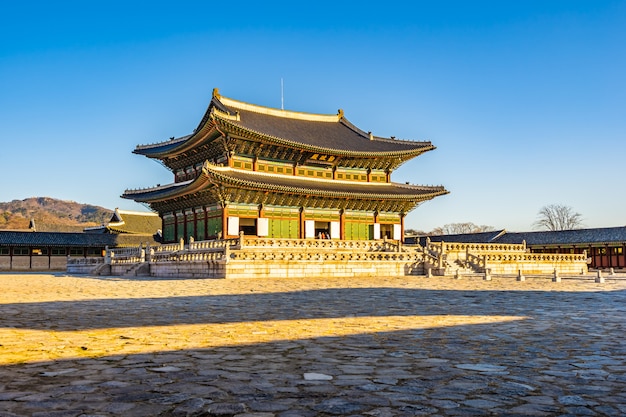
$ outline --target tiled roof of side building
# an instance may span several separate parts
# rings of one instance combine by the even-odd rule
[[[118,226],[110,225],[110,230],[122,233],[127,233],[152,234],[157,232],[157,230],[161,229],[161,220],[157,213],[150,213],[134,212],[130,211],[116,210],[119,214],[123,222]]]
[[[500,243],[520,243],[525,240],[528,245],[567,245],[593,243],[599,244],[602,243],[626,243],[626,227],[612,227],[608,228],[598,228],[580,229],[560,231],[544,231],[517,233],[507,233],[497,240]]]
[[[86,247],[115,246],[115,235],[110,235],[83,233],[47,232],[12,232],[0,231],[0,246],[57,246]]]
[[[439,235],[429,236],[420,236],[419,241],[420,245],[425,245],[427,237],[432,242],[439,242],[443,241],[446,242],[469,243],[493,243],[497,240],[499,243],[498,237],[505,233],[505,229],[485,232],[462,234]]]
[[[112,247],[127,246],[137,246],[143,242],[145,243],[156,244],[154,237],[150,235],[127,235],[107,234],[85,233],[42,232],[41,232],[0,231],[0,246],[6,247],[11,246],[73,247],[101,247],[108,246]]]

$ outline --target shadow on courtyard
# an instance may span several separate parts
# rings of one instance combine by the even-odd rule
[[[249,412],[288,412],[301,416],[364,414],[410,416],[442,413],[451,404],[459,404],[455,415],[522,415],[515,407],[524,406],[527,395],[541,395],[547,403],[529,409],[541,416],[572,413],[555,399],[560,397],[583,403],[600,404],[608,397],[619,407],[621,385],[602,376],[599,369],[580,368],[586,357],[601,363],[603,357],[626,355],[626,346],[623,342],[626,291],[598,292],[501,291],[400,289],[382,287],[328,289],[275,293],[123,299],[111,299],[5,304],[0,306],[0,327],[58,331],[188,324],[357,317],[462,315],[467,316],[525,316],[529,320],[456,325],[305,338],[236,345],[173,350],[162,349],[154,352],[67,359],[0,366],[0,407],[19,413],[78,411],[74,414],[126,415],[191,415],[174,412],[179,408],[191,407],[201,399],[205,411],[211,404],[244,405]],[[307,371],[332,376],[332,381],[305,381]],[[606,415],[617,415],[618,408],[604,404]],[[497,372],[488,372],[495,365]]]
[[[623,310],[626,300],[624,291],[604,292],[573,292],[403,289],[382,287],[378,288],[345,288],[250,294],[191,296],[176,296],[160,298],[139,298],[105,299],[2,304],[0,308],[0,327],[24,329],[66,331],[109,328],[265,321],[359,317],[406,316],[438,316],[442,315],[461,316],[522,316],[531,317],[551,315],[562,319],[586,311],[592,312],[605,311],[608,316],[614,308]]]

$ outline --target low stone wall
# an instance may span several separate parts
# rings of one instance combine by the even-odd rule
[[[94,274],[104,263],[104,258],[100,257],[95,257],[93,258],[70,258],[67,262],[66,270],[70,274]]]
[[[54,256],[50,257],[45,255],[41,256],[12,256],[4,255],[0,257],[0,270],[30,271],[61,271],[66,270],[67,262],[67,256]]]
[[[486,268],[490,269],[492,274],[516,274],[520,271],[524,274],[549,274],[555,272],[562,274],[583,274],[588,272],[588,268],[585,255],[581,254],[549,254],[527,253],[514,253],[510,254],[502,253],[485,255],[484,258]]]
[[[193,261],[167,262],[150,263],[150,275],[161,277],[214,278],[265,278],[269,277],[284,278],[296,278],[321,276],[353,278],[359,277],[419,275],[424,273],[421,264],[410,263],[405,260],[372,261],[371,259],[355,260],[292,260],[258,259],[252,260],[243,258],[234,260],[201,262]]]

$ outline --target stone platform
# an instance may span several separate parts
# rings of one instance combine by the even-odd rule
[[[264,278],[229,280],[135,278],[24,274],[0,274],[0,416],[236,416],[240,417],[474,415],[532,416],[577,415],[613,416],[626,414],[626,345],[622,341],[626,326],[626,274],[607,275],[604,284],[596,283],[593,275],[562,277],[561,282],[531,277],[522,282],[494,275],[490,282],[477,277],[446,277],[300,278],[288,279]]]

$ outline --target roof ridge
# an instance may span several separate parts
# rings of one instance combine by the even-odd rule
[[[278,117],[302,120],[324,122],[339,122],[343,117],[343,110],[338,110],[337,114],[320,114],[294,111],[275,108],[250,103],[226,97],[219,94],[218,89],[213,89],[213,101],[218,103],[227,108],[232,107],[238,109],[244,110],[267,115]],[[216,105],[217,110],[225,111]]]

